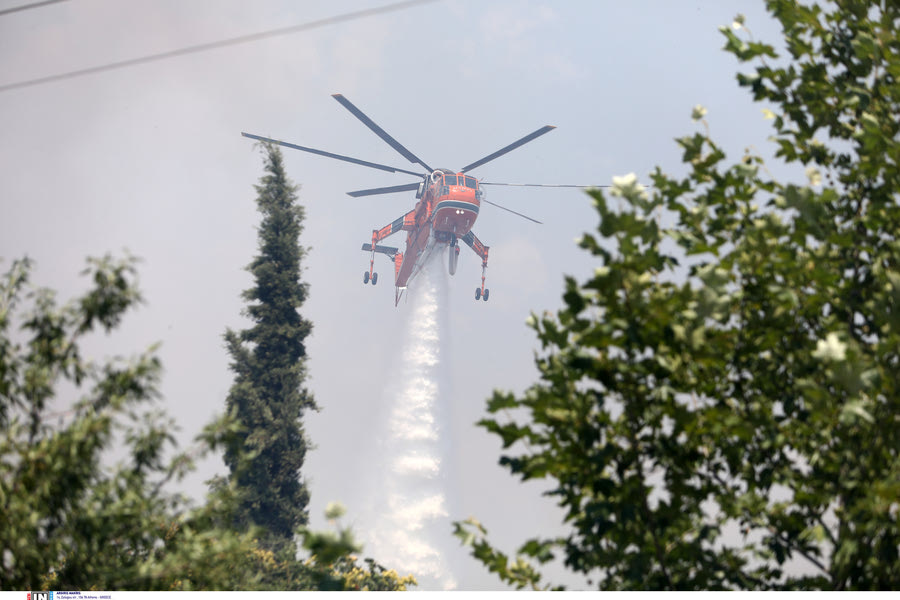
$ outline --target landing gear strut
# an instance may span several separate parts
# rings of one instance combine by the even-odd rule
[[[374,262],[375,254],[378,250],[377,243],[378,239],[377,237],[378,231],[374,230],[373,231],[371,247],[370,270],[364,273],[364,284],[371,282],[374,286],[377,282],[378,274],[374,272]]]
[[[488,301],[489,295],[489,290],[485,286],[485,275],[487,264],[487,257],[485,256],[483,260],[482,280],[482,284],[480,288],[476,288],[475,295],[476,300],[483,299],[484,301]]]
[[[460,239],[466,243],[476,254],[482,258],[482,279],[481,286],[476,289],[475,297],[476,301],[481,299],[488,300],[489,296],[489,291],[485,286],[485,278],[488,259],[488,247],[483,245],[481,241],[477,238],[473,232],[469,231],[463,236]]]

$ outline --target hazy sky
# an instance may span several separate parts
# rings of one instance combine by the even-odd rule
[[[760,110],[735,83],[736,64],[717,29],[742,11],[755,38],[776,41],[779,32],[757,2],[442,0],[406,10],[143,65],[0,93],[0,271],[26,253],[38,262],[34,282],[57,288],[65,299],[87,286],[78,277],[86,256],[126,250],[141,258],[140,282],[147,301],[114,335],[91,344],[97,356],[133,354],[161,341],[163,406],[178,420],[185,445],[220,411],[232,380],[221,336],[226,327],[244,328],[239,294],[252,283],[244,268],[256,251],[255,191],[263,167],[258,150],[239,132],[248,131],[342,154],[416,170],[329,96],[340,92],[429,165],[457,169],[548,123],[559,129],[471,173],[490,181],[608,184],[613,176],[635,171],[643,181],[655,165],[680,174],[680,151],[672,139],[695,131],[690,108],[703,103],[713,136],[735,160],[748,144],[766,152],[769,128]],[[487,198],[545,222],[540,226],[489,206],[484,207],[474,230],[490,250],[489,303],[474,301],[481,261],[464,246],[450,289],[446,369],[452,384],[445,441],[455,468],[448,493],[453,520],[476,515],[507,553],[533,533],[557,531],[561,514],[537,484],[522,485],[496,464],[501,449],[497,439],[474,427],[493,388],[521,391],[538,379],[532,362],[537,340],[524,323],[529,312],[558,309],[564,272],[585,279],[596,265],[572,240],[598,223],[588,198],[578,190],[491,188]],[[396,366],[411,312],[404,303],[394,308],[390,262],[378,256],[379,285],[362,285],[369,257],[359,249],[372,233],[413,207],[413,193],[353,199],[345,191],[411,182],[415,179],[285,150],[286,167],[307,210],[302,244],[311,248],[303,266],[311,294],[301,312],[315,324],[309,343],[309,385],[323,411],[305,418],[314,445],[304,470],[312,493],[310,516],[319,527],[326,502],[340,499],[349,509],[347,521],[362,530],[359,482],[378,460],[372,428],[385,408],[386,379]],[[0,85],[293,25],[383,4],[369,0],[340,1],[239,0],[73,0],[0,17]],[[498,587],[474,560],[462,560],[456,577],[464,589]],[[224,469],[218,459],[204,464],[187,489],[200,495],[204,480]],[[0,11],[27,1],[0,0]]]

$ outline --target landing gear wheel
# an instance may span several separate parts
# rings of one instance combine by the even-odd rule
[[[475,297],[476,301],[481,299],[481,288],[476,288],[475,293]]]
[[[489,289],[485,289],[483,295],[483,299],[484,301],[488,301],[489,295]]]
[[[368,284],[370,277],[369,272],[367,271],[365,272],[364,273],[364,279],[363,277],[364,284]]]
[[[371,278],[371,282],[373,286],[374,285],[377,283],[378,275],[377,273],[373,273]]]

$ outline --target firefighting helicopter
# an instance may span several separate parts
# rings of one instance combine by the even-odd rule
[[[401,155],[424,169],[423,173],[376,163],[244,132],[245,137],[388,172],[402,173],[421,178],[418,182],[348,192],[351,198],[416,190],[417,203],[413,209],[381,228],[373,230],[370,242],[362,244],[362,250],[370,253],[370,266],[363,276],[363,283],[376,285],[378,278],[374,265],[376,253],[384,254],[393,262],[395,275],[395,307],[399,302],[403,293],[436,248],[449,246],[449,273],[454,276],[457,266],[461,241],[471,248],[482,260],[481,286],[475,289],[475,299],[487,301],[491,292],[485,285],[489,248],[472,232],[482,201],[535,222],[539,221],[485,199],[483,185],[511,185],[545,187],[588,187],[575,185],[515,184],[480,181],[467,173],[553,130],[556,126],[546,125],[457,171],[441,168],[433,169],[396,140],[341,94],[332,94],[334,98],[365,125]],[[401,231],[407,231],[406,248],[401,252],[399,248],[380,244],[384,239]]]

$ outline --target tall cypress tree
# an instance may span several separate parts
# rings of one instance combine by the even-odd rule
[[[308,286],[300,281],[301,261],[306,251],[298,244],[305,212],[297,198],[297,187],[286,176],[280,151],[274,145],[262,145],[266,172],[256,187],[258,210],[263,214],[259,232],[259,253],[246,269],[254,276],[254,286],[242,293],[248,304],[243,314],[254,322],[250,328],[237,332],[227,330],[225,337],[235,378],[226,402],[228,410],[236,414],[243,427],[226,449],[225,458],[232,480],[240,491],[241,502],[236,511],[236,521],[239,528],[256,525],[264,529],[261,545],[277,552],[295,550],[293,537],[297,527],[307,523],[309,492],[300,475],[307,448],[302,418],[304,410],[317,408],[311,394],[304,388],[306,352],[305,341],[313,326],[297,312],[308,294]]]

